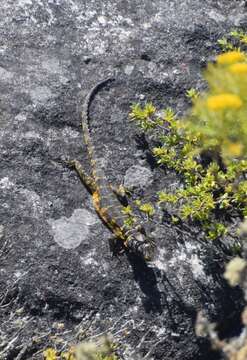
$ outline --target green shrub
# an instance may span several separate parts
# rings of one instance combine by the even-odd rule
[[[215,239],[227,233],[226,219],[233,215],[247,215],[247,112],[247,58],[244,52],[236,51],[231,51],[218,56],[215,64],[209,64],[204,76],[208,84],[208,91],[200,95],[195,89],[187,91],[187,96],[192,100],[193,106],[184,119],[177,119],[173,110],[169,108],[165,109],[162,116],[158,116],[155,108],[150,102],[143,106],[136,104],[131,107],[130,119],[135,121],[145,132],[151,132],[160,145],[153,148],[153,154],[159,164],[175,171],[182,177],[183,187],[178,189],[173,193],[166,190],[162,191],[157,194],[159,206],[171,202],[177,210],[177,214],[181,219],[199,223],[206,232],[208,238]]]

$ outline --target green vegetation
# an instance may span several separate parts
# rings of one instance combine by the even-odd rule
[[[155,210],[154,206],[150,203],[142,203],[141,200],[137,199],[139,200],[135,200],[134,203],[137,207],[139,211],[146,215],[149,218],[153,216],[155,212]],[[137,220],[134,214],[132,207],[129,204],[128,206],[122,208],[122,213],[128,215],[128,218],[124,221],[126,226],[130,228],[134,226]]]
[[[134,215],[132,207],[129,205],[127,206],[122,208],[122,213],[128,215],[127,220],[126,218],[124,222],[127,228],[131,228],[133,227],[137,220],[135,216]]]
[[[246,45],[247,45],[247,34],[242,30],[237,29],[233,29],[227,36],[225,36],[217,41],[218,44],[223,52],[227,52],[235,50],[238,51]]]
[[[55,350],[56,349],[50,348],[47,349],[43,352],[44,360],[118,360],[118,357],[115,355],[116,345],[110,341],[108,337],[102,337],[96,342],[84,342],[72,348],[65,352],[60,353]]]
[[[230,51],[234,49],[234,45],[225,37],[222,38],[217,41],[217,42],[220,47],[221,47],[222,51]]]
[[[192,101],[196,99],[197,99],[200,94],[199,93],[195,88],[192,88],[186,91],[186,97],[192,100]]]
[[[219,55],[215,64],[209,64],[204,76],[208,84],[208,91],[200,95],[195,89],[190,89],[186,94],[192,101],[193,107],[184,119],[177,119],[173,110],[169,108],[165,109],[162,116],[157,116],[155,107],[149,102],[143,107],[139,104],[134,104],[131,109],[130,118],[138,124],[141,129],[148,133],[152,133],[159,145],[153,148],[153,154],[159,164],[179,174],[183,185],[174,192],[162,191],[157,194],[158,204],[165,207],[167,202],[172,204],[176,211],[173,221],[185,220],[200,224],[205,231],[209,239],[215,239],[227,233],[227,219],[234,215],[247,216],[247,156],[247,58],[244,52],[238,51],[232,51],[227,53]]]

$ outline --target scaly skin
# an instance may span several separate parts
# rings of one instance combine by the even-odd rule
[[[125,221],[129,217],[122,212],[123,206],[114,194],[110,185],[107,181],[102,167],[100,164],[100,160],[97,156],[95,150],[90,134],[89,127],[89,108],[93,98],[100,88],[101,88],[108,83],[114,81],[111,77],[96,84],[88,94],[82,107],[81,116],[83,135],[90,161],[92,170],[92,177],[86,175],[80,163],[76,160],[70,161],[70,164],[74,167],[85,185],[92,194],[93,203],[96,211],[105,224],[112,232],[118,240],[120,240],[123,249],[133,252],[141,256],[146,260],[151,260],[154,248],[154,241],[148,238],[140,224],[132,228],[127,227]]]

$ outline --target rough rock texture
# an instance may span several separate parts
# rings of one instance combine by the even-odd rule
[[[150,229],[156,236],[158,248],[155,261],[147,266],[136,258],[124,256],[119,259],[111,256],[107,240],[110,234],[95,214],[89,195],[76,176],[65,164],[64,159],[79,158],[88,168],[85,148],[82,144],[80,125],[77,107],[79,90],[86,94],[98,80],[113,74],[117,80],[98,94],[91,107],[93,135],[106,166],[108,179],[117,184],[124,181],[133,185],[135,193],[152,200],[156,191],[176,182],[175,177],[156,168],[148,155],[147,145],[135,137],[137,129],[127,121],[131,102],[153,100],[158,108],[173,106],[181,113],[186,107],[185,90],[193,86],[201,86],[200,70],[217,49],[216,40],[233,27],[246,25],[246,9],[244,1],[188,0],[86,0],[6,0],[1,2],[0,34],[0,227],[0,359],[37,359],[41,358],[40,350],[49,345],[61,349],[65,344],[107,331],[111,332],[119,344],[119,353],[123,359],[134,359],[134,353],[155,359],[193,360],[219,358],[219,354],[210,354],[210,345],[194,335],[194,324],[197,311],[203,308],[211,320],[217,321],[225,332],[234,332],[242,295],[229,288],[222,277],[223,266],[227,258],[222,248],[202,240],[195,232],[174,227],[167,217],[157,219]],[[144,177],[140,181],[133,170],[133,165]]]

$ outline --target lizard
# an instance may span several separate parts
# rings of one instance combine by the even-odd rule
[[[92,140],[89,127],[89,120],[90,122],[89,111],[90,105],[97,92],[108,83],[114,81],[114,78],[107,78],[97,83],[91,90],[86,97],[84,102],[80,110],[81,122],[83,138],[85,143],[92,172],[91,176],[88,175],[81,164],[78,160],[70,160],[69,165],[76,171],[79,176],[81,181],[92,195],[93,205],[99,217],[114,235],[114,239],[112,249],[120,244],[121,251],[124,250],[135,254],[142,257],[145,261],[149,261],[152,259],[155,246],[152,238],[146,235],[146,232],[141,224],[136,224],[131,228],[125,223],[128,216],[124,211],[124,206],[119,199],[122,193],[113,188],[111,184],[107,181],[104,170],[100,164],[100,158],[99,158]]]

